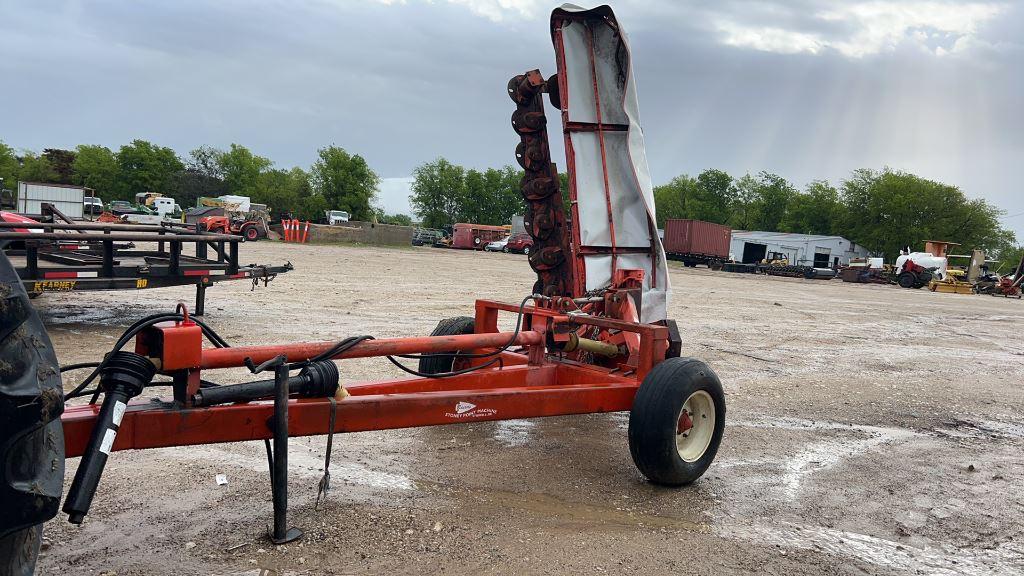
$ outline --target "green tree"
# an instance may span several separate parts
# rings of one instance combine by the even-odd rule
[[[212,178],[223,179],[224,175],[221,169],[220,158],[224,153],[223,151],[209,146],[204,145],[190,151],[189,157],[186,161],[186,167],[188,170],[206,177]]]
[[[896,257],[903,246],[920,248],[925,240],[944,240],[959,243],[966,248],[979,248],[993,254],[1012,249],[1015,245],[1014,235],[1001,227],[999,221],[1002,211],[980,199],[971,200],[957,187],[925,179],[915,175],[886,168],[882,172],[865,169],[856,170],[841,186],[841,195],[844,211],[840,226],[843,235],[865,246],[870,250],[883,253],[890,260]]]
[[[265,204],[270,207],[273,214],[280,215],[287,213],[296,215],[302,212],[304,202],[311,196],[312,192],[309,180],[309,174],[299,167],[295,167],[290,170],[276,169],[271,169],[261,173],[258,179],[256,189],[252,196],[253,201]],[[320,213],[312,218],[318,220],[324,216]]]
[[[0,188],[16,191],[20,164],[13,148],[0,141],[0,179],[3,179],[0,183]]]
[[[463,167],[451,163],[442,157],[437,160],[423,164],[414,169],[414,178],[411,188],[410,203],[425,227],[450,229],[456,222],[461,213],[461,203],[466,194],[465,171]]]
[[[334,145],[319,149],[317,161],[312,165],[311,174],[314,191],[326,201],[329,209],[346,210],[354,220],[368,220],[372,214],[372,202],[376,196],[380,179],[360,155],[351,155],[343,149]]]
[[[215,159],[220,174],[227,186],[229,194],[244,196],[252,196],[256,194],[261,174],[272,167],[272,162],[268,159],[254,154],[245,147],[232,143],[228,151],[217,153]]]
[[[73,166],[75,161],[76,153],[73,151],[61,149],[47,148],[43,150],[43,155],[49,163],[54,173],[53,183],[69,185],[73,183]]]
[[[781,226],[787,212],[791,200],[797,191],[788,181],[777,175],[763,171],[758,174],[755,201],[755,226],[757,230],[772,231],[781,231]]]
[[[1014,246],[1012,247],[1007,247],[992,255],[998,262],[990,265],[990,271],[997,271],[1001,274],[1013,274],[1024,261],[1024,246]]]
[[[782,231],[808,234],[832,235],[839,233],[844,207],[840,200],[839,190],[824,180],[816,180],[807,185],[806,192],[797,192],[791,197],[789,207],[781,225]]]
[[[737,191],[730,175],[723,171],[715,169],[709,169],[704,171],[695,178],[685,175],[680,175],[664,185],[656,186],[654,190],[657,222],[659,227],[663,227],[667,219],[694,219],[726,224],[730,219],[736,200]]]
[[[484,224],[491,224],[489,216],[491,211],[491,200],[484,174],[474,169],[468,169],[463,176],[463,186],[455,188],[462,190],[463,196],[458,199],[459,208],[457,221]]]
[[[119,171],[118,181],[119,185],[114,199],[133,200],[135,194],[145,192],[169,192],[174,173],[182,171],[185,167],[172,149],[158,146],[143,140],[133,140],[130,144],[121,146],[117,156]]]
[[[733,185],[733,178],[726,172],[715,169],[708,169],[699,174],[692,190],[692,196],[687,204],[687,217],[722,224],[728,222],[736,197],[736,191]]]
[[[656,221],[658,228],[664,228],[667,220],[672,219],[681,219],[692,218],[689,209],[689,201],[696,195],[697,181],[687,175],[681,175],[672,179],[669,183],[654,187],[653,191],[655,204]]]
[[[380,221],[385,224],[401,226],[413,226],[413,220],[409,215],[403,214],[392,214],[390,215],[385,215]]]
[[[171,174],[164,188],[163,193],[174,198],[181,206],[186,207],[197,206],[199,197],[217,197],[228,193],[227,185],[223,180],[196,171],[191,168],[187,168]]]
[[[413,222],[411,217],[405,214],[387,214],[382,208],[376,207],[373,210],[374,214],[374,218],[377,223],[381,224],[401,226],[412,226]]]
[[[512,216],[523,215],[525,211],[525,202],[521,193],[521,181],[525,172],[508,164],[500,169],[489,168],[483,173],[486,187],[489,191],[490,201],[490,207],[489,222],[496,225],[510,224]]]
[[[734,202],[730,214],[729,226],[737,230],[756,230],[756,225],[758,218],[758,209],[757,200],[759,196],[759,181],[748,173],[734,181]]]
[[[57,176],[50,163],[44,156],[37,155],[30,151],[23,151],[18,172],[18,181],[31,182],[52,183],[56,181]]]
[[[117,187],[119,168],[116,156],[110,149],[99,145],[78,145],[76,149],[76,154],[72,169],[72,183],[93,189],[95,195],[101,198],[109,199]]]

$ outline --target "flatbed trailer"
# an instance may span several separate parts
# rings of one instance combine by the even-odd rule
[[[18,233],[12,229],[25,229],[26,223],[0,223],[0,244],[20,277],[26,292],[35,296],[43,293],[94,290],[132,290],[189,285],[196,285],[195,315],[203,315],[206,288],[220,281],[247,279],[267,283],[279,274],[293,269],[290,263],[275,266],[239,263],[239,247],[242,237],[198,232],[193,226],[172,224],[155,226],[101,223],[31,223],[32,231]]]

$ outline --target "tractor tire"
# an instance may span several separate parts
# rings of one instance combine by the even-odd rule
[[[474,333],[475,325],[475,319],[471,317],[462,316],[441,320],[430,336],[447,336],[469,334]],[[440,354],[419,359],[418,371],[425,374],[437,374],[452,371],[456,354]]]
[[[3,512],[0,516],[0,576],[32,574],[39,551],[43,523],[57,515],[63,488],[64,468],[64,437],[60,416],[64,408],[63,393],[59,368],[52,344],[38,315],[30,303],[21,281],[5,255],[0,252],[0,500],[3,504]]]
[[[918,289],[928,285],[930,283],[934,276],[931,271],[924,271],[917,276],[916,282],[913,287]]]
[[[914,288],[917,283],[917,277],[914,273],[910,272],[902,272],[897,278],[897,283],[900,287],[905,288]]]
[[[648,373],[638,390],[630,413],[628,429],[629,446],[633,461],[642,474],[652,483],[667,486],[681,486],[694,482],[705,472],[715,458],[724,432],[726,410],[724,392],[716,373],[703,362],[692,358],[668,358],[657,365]]]
[[[248,241],[257,241],[259,238],[259,231],[256,226],[249,226],[243,230],[243,238]]]
[[[38,523],[37,525],[22,529],[0,539],[0,576],[32,576],[41,546],[43,525]]]

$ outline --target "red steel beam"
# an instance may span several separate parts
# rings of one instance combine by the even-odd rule
[[[495,332],[497,333],[383,339],[362,341],[346,351],[333,357],[335,359],[371,357],[405,354],[449,352],[485,348],[499,348],[509,343],[513,336],[514,332]],[[247,357],[258,364],[285,353],[289,362],[305,360],[321,354],[336,345],[336,341],[254,346],[203,349],[200,369],[226,368],[243,366]],[[540,333],[533,331],[520,331],[512,345],[521,346],[543,345],[544,340]]]
[[[460,389],[462,380],[472,380],[464,376],[443,379],[445,389],[431,392],[389,393],[385,388],[401,389],[402,381],[352,385],[354,395],[337,403],[335,432],[356,432],[482,421],[630,410],[638,383],[635,379],[604,373],[588,367],[560,365],[556,367],[520,367],[489,371],[483,376],[493,387],[485,389]],[[268,422],[273,415],[273,402],[259,402],[200,408],[166,408],[148,401],[131,403],[124,415],[112,450],[142,449],[267,439],[273,437]],[[325,399],[300,399],[289,402],[289,435],[294,436],[320,435],[329,432],[330,402]],[[100,405],[81,405],[66,408],[63,417],[66,457],[82,456]],[[530,386],[531,374],[546,384]],[[372,385],[381,393],[366,394]]]

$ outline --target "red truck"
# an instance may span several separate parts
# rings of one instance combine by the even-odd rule
[[[694,267],[699,264],[704,264],[711,268],[718,268],[728,259],[731,239],[731,227],[704,221],[687,219],[668,219],[665,224],[663,245],[668,259],[682,261],[686,267]]]
[[[507,252],[522,253],[528,255],[533,245],[533,239],[527,232],[521,232],[511,236],[507,242],[503,251]]]

